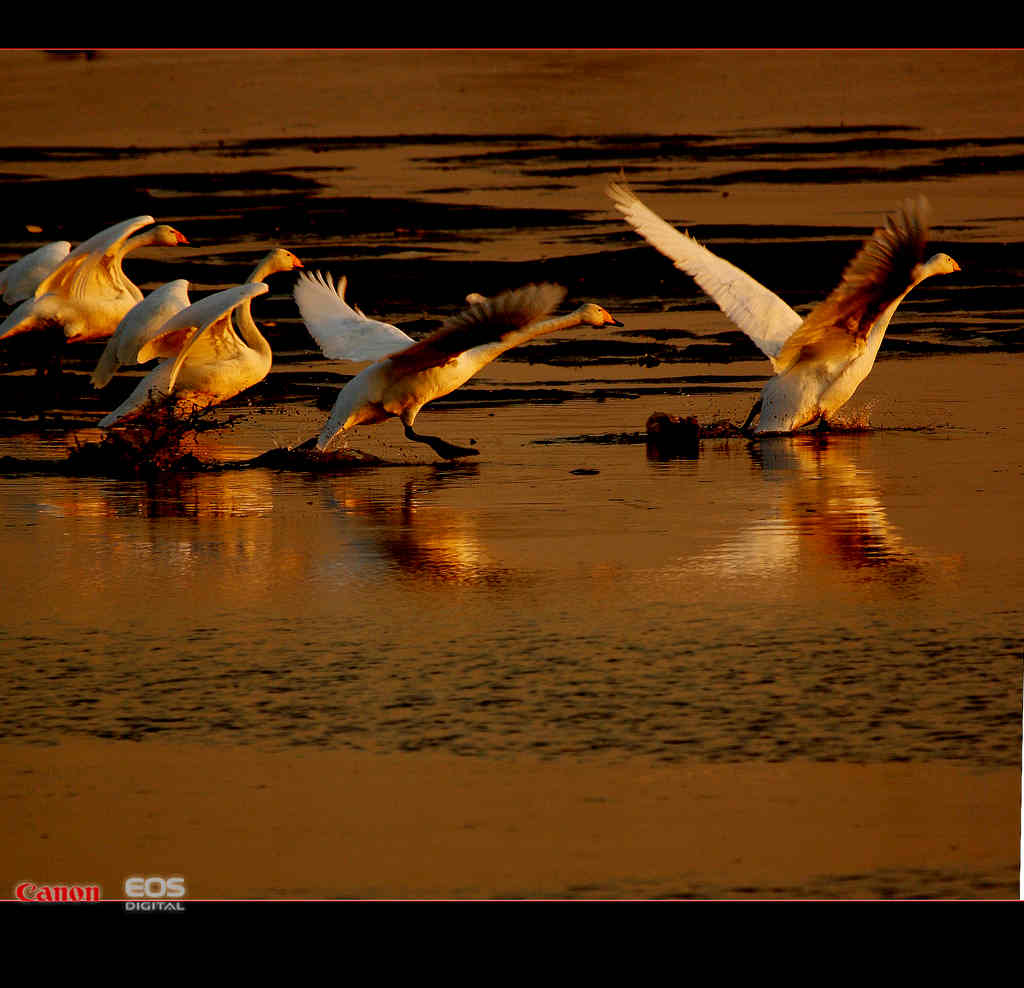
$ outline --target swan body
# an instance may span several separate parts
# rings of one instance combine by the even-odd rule
[[[0,290],[3,294],[3,302],[12,306],[33,297],[40,282],[55,270],[70,252],[71,244],[67,241],[56,241],[38,248],[10,265],[0,272]]]
[[[337,434],[359,425],[377,423],[395,416],[402,420],[407,438],[428,444],[440,455],[447,458],[478,454],[476,449],[454,446],[437,437],[420,435],[412,427],[421,409],[432,400],[451,393],[507,350],[536,337],[583,324],[592,326],[623,325],[600,306],[588,302],[564,317],[549,315],[567,294],[563,287],[552,284],[530,285],[477,302],[445,322],[439,329],[418,342],[411,342],[370,364],[344,386],[317,441],[317,450],[325,450]]]
[[[140,247],[152,245],[174,246],[189,242],[180,232],[168,225],[157,225],[143,233],[131,236],[138,230],[155,222],[151,216],[140,216],[113,226],[82,243],[68,254],[61,264],[39,283],[33,297],[21,303],[0,326],[0,340],[25,332],[59,327],[66,341],[80,341],[110,337],[126,313],[142,299],[142,293],[123,273],[122,261],[126,254]]]
[[[928,231],[928,204],[923,197],[906,202],[898,216],[890,218],[867,239],[845,270],[837,288],[804,318],[759,282],[662,219],[639,200],[624,181],[610,183],[606,191],[618,211],[640,235],[696,281],[729,317],[769,358],[776,375],[767,382],[744,427],[759,413],[755,433],[790,432],[819,420],[825,422],[846,403],[871,370],[889,324],[901,301],[913,287],[932,275],[956,272],[961,268],[948,254],[940,253],[923,260]]]
[[[169,356],[144,378],[124,402],[100,421],[100,428],[107,428],[145,412],[150,406],[174,395],[176,412],[187,412],[222,403],[263,380],[271,368],[273,352],[251,316],[251,300],[270,289],[261,279],[272,273],[302,267],[302,262],[289,251],[279,248],[269,252],[256,267],[246,283],[211,295],[182,309],[165,321],[140,350],[140,355],[152,348],[151,356],[159,355],[160,348],[173,349],[175,340],[182,341],[173,355]]]

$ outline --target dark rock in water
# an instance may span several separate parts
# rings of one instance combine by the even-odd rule
[[[693,416],[685,418],[662,412],[654,412],[649,417],[646,424],[647,446],[648,456],[657,459],[679,456],[693,458],[699,456],[700,428],[698,420]]]
[[[273,449],[245,462],[245,466],[278,469],[305,470],[311,472],[328,472],[349,470],[355,467],[381,464],[385,463],[380,458],[355,450],[345,449],[328,452],[319,452],[308,443],[298,447]]]

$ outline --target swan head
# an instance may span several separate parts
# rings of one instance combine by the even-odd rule
[[[173,227],[165,224],[160,224],[155,227],[146,235],[151,244],[163,246],[175,246],[189,243],[185,235]]]
[[[927,265],[934,268],[933,274],[946,274],[961,271],[961,267],[952,257],[945,253],[937,253],[930,258]]]
[[[915,283],[933,275],[948,274],[961,271],[960,265],[948,254],[940,252],[935,254],[922,264],[918,265],[914,272]]]
[[[602,307],[592,302],[588,302],[579,307],[576,311],[582,324],[598,327],[608,325],[620,327],[624,325],[616,319]]]
[[[250,282],[262,281],[268,275],[304,267],[303,262],[292,252],[283,248],[274,248],[261,261],[249,279]]]

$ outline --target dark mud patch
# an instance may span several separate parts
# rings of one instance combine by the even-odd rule
[[[744,432],[739,424],[724,419],[701,423],[694,417],[682,417],[663,412],[655,412],[649,416],[643,431],[585,434],[533,440],[531,445],[554,445],[573,444],[596,445],[647,445],[649,449],[667,455],[690,452],[702,440],[725,439],[743,439],[755,449],[759,442],[781,439],[795,439],[825,446],[831,438],[885,432],[924,432],[945,431],[950,426],[897,426],[877,427],[858,421],[837,421],[825,426],[813,426],[790,433],[768,433],[756,434]]]
[[[533,440],[532,445],[587,444],[598,445],[638,445],[650,443],[652,431],[656,433],[660,428],[663,433],[671,433],[673,425],[679,426],[679,432],[685,432],[686,436],[697,439],[714,438],[747,438],[738,426],[726,420],[718,420],[701,424],[694,418],[681,419],[680,417],[661,412],[654,412],[649,418],[643,431],[590,434]]]
[[[186,474],[234,471],[258,468],[315,473],[336,473],[364,467],[403,466],[408,464],[383,460],[370,454],[348,449],[325,453],[300,449],[274,449],[246,460],[226,462],[203,459],[189,452],[170,449],[136,450],[117,438],[107,436],[103,441],[82,443],[61,460],[6,456],[0,457],[0,476],[11,476],[44,474],[58,476],[156,480]]]
[[[645,434],[641,432],[634,432],[630,433],[617,433],[587,434],[572,436],[533,440],[531,444],[536,445],[587,444],[596,445],[628,445],[643,444],[646,440]]]
[[[242,469],[259,467],[278,470],[288,470],[312,473],[322,473],[345,472],[359,467],[397,465],[370,454],[351,449],[346,449],[328,452],[318,452],[318,450],[298,447],[273,449],[234,466]]]

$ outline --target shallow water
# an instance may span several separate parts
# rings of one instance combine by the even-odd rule
[[[66,735],[407,750],[425,747],[485,756],[518,751],[581,755],[877,761],[951,759],[984,768],[1019,761],[1021,645],[1017,602],[1024,580],[1015,545],[1021,503],[1020,464],[999,457],[1024,437],[951,426],[761,440],[705,440],[695,459],[653,460],[642,443],[576,443],[572,426],[599,427],[625,413],[633,403],[580,404],[557,417],[527,405],[491,413],[471,410],[436,415],[445,435],[493,430],[480,462],[396,465],[323,476],[258,469],[174,477],[158,482],[28,476],[4,479],[0,492],[9,577],[1,647],[12,692],[2,727],[7,737],[42,740]]]

